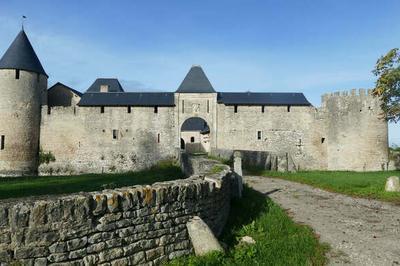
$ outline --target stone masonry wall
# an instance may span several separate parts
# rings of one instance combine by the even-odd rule
[[[292,158],[297,169],[326,169],[326,143],[321,143],[321,139],[325,137],[323,130],[323,125],[316,108],[305,106],[290,106],[290,113],[287,106],[264,106],[264,113],[261,106],[238,106],[237,114],[234,111],[234,106],[227,106],[220,104],[218,106],[217,146],[213,148],[213,153],[219,153],[224,150],[241,150],[267,152],[281,156],[286,156],[286,153]],[[262,134],[258,140],[258,132]]]
[[[220,233],[226,221],[230,205],[232,174],[228,166],[223,166],[224,170],[216,174],[196,174],[186,179],[160,183],[156,183],[151,186],[137,186],[87,193],[82,193],[65,196],[53,196],[42,199],[25,199],[4,201],[0,202],[0,265],[135,265],[140,264],[157,265],[164,261],[192,252],[192,246],[187,233],[186,222],[196,215],[200,216],[216,234]],[[219,162],[204,159],[194,164],[188,159],[185,164],[196,165],[185,171],[203,172]]]
[[[328,156],[327,160],[328,164],[327,170],[339,170],[372,171],[386,170],[389,162],[388,137],[388,123],[383,119],[379,101],[371,95],[373,91],[361,89],[359,91],[353,90],[349,92],[338,92],[331,94],[327,94],[322,97],[322,106],[319,112],[323,113],[326,136],[326,142],[328,146]]]
[[[172,144],[178,139],[174,124],[174,108],[168,107],[159,107],[156,114],[153,107],[132,107],[129,114],[126,107],[105,107],[103,114],[100,107],[52,107],[49,114],[46,105],[42,110],[40,145],[44,152],[51,152],[55,157],[55,162],[40,165],[39,170],[40,175],[114,172],[137,171],[152,166],[161,160],[178,158],[179,147]]]

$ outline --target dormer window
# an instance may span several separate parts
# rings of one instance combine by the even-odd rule
[[[100,92],[109,92],[109,85],[100,85]]]

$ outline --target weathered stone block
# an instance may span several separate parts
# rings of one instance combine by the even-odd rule
[[[88,246],[87,248],[87,252],[90,253],[99,253],[101,251],[105,250],[107,247],[105,242],[101,242],[99,243],[93,244]]]
[[[87,244],[87,237],[82,237],[84,238],[75,239],[68,241],[67,242],[67,250],[69,251],[79,249],[83,247]]]
[[[17,204],[19,205],[14,206],[11,211],[11,226],[12,228],[16,228],[27,227],[29,223],[29,219],[30,209],[26,206],[22,204]]]
[[[4,226],[8,226],[8,208],[7,208],[4,206],[0,206],[0,227]]]
[[[110,249],[100,252],[99,255],[99,262],[104,262],[111,261],[118,258],[122,257],[124,254],[124,252],[122,248],[112,248],[114,249]]]
[[[141,251],[142,252],[137,252],[133,255],[128,257],[129,261],[131,265],[137,265],[137,264],[145,262],[145,252]]]
[[[27,246],[29,247],[24,247],[16,248],[15,251],[15,258],[18,259],[24,259],[41,257],[49,255],[48,254],[48,249],[45,247],[31,247]]]
[[[74,250],[70,252],[68,258],[69,256],[69,259],[73,260],[83,258],[87,253],[86,248],[81,248],[83,249],[75,250]]]
[[[392,176],[388,178],[385,186],[385,191],[390,192],[400,192],[400,181],[399,177],[395,176]]]
[[[67,251],[67,243],[65,242],[59,242],[61,243],[56,243],[52,244],[49,248],[49,251],[52,253],[62,253]]]
[[[164,255],[164,248],[162,247],[158,247],[160,248],[157,248],[149,250],[146,251],[146,259],[147,261],[151,261],[163,255]]]
[[[34,266],[47,266],[48,262],[47,264],[47,259],[45,258],[38,258],[34,260]]]
[[[48,261],[52,263],[54,263],[66,261],[68,260],[68,257],[69,253],[52,253],[54,254],[50,254],[47,258]]]
[[[46,223],[47,219],[47,215],[46,210],[47,203],[43,201],[37,201],[39,202],[35,202],[31,215],[32,226],[40,226]]]

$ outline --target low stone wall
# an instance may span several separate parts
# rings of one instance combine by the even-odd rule
[[[145,263],[156,264],[192,252],[192,246],[186,228],[186,222],[194,216],[200,216],[217,235],[222,231],[229,213],[232,182],[234,175],[227,165],[220,165],[217,169],[224,169],[218,173],[198,174],[199,169],[205,169],[197,166],[189,168],[195,174],[186,179],[157,183],[150,186],[135,186],[97,192],[73,194],[66,196],[51,196],[40,199],[29,198],[4,201],[0,201],[0,265],[101,265],[133,265]],[[202,158],[202,162],[210,167],[219,163]],[[184,165],[193,165],[198,159],[186,158]]]
[[[240,152],[243,163],[244,168],[249,167],[254,167],[267,170],[278,171],[283,171],[281,172],[290,171],[294,171],[298,170],[299,166],[295,164],[291,155],[287,153],[277,153],[266,151],[235,150],[221,149],[215,149],[217,150],[212,150],[211,155],[219,157],[228,160],[232,160],[234,152],[236,151]]]

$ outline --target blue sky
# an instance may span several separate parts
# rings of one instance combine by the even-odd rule
[[[169,1],[16,1],[0,0],[0,53],[3,54],[20,29],[20,15],[27,15],[25,29],[45,69],[50,76],[49,83],[61,82],[83,92],[98,77],[118,77],[127,90],[175,91],[192,64],[201,64],[217,91],[290,91],[303,92],[315,106],[320,106],[320,94],[355,88],[373,88],[375,78],[371,72],[377,59],[391,48],[400,47],[400,22],[399,17],[400,1],[396,0],[291,0],[237,1],[233,0]],[[400,125],[390,125],[390,142],[400,145]]]

